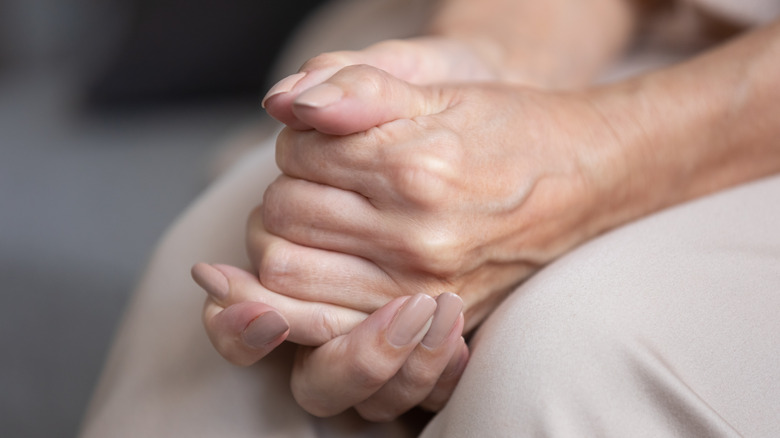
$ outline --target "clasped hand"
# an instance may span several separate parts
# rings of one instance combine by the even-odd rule
[[[413,85],[373,66],[357,65],[343,68],[321,82],[311,83],[312,73],[290,77],[264,102],[269,113],[289,125],[277,139],[277,163],[283,174],[266,191],[263,204],[254,211],[248,222],[248,252],[258,277],[228,266],[195,265],[193,277],[210,292],[203,319],[215,347],[230,361],[244,365],[254,363],[286,339],[301,344],[293,373],[292,391],[303,408],[317,415],[331,415],[353,406],[367,419],[388,420],[418,404],[437,410],[448,400],[469,356],[460,333],[473,329],[524,278],[584,238],[583,226],[593,214],[599,180],[598,149],[613,140],[588,101],[575,95],[558,95],[505,84]]]

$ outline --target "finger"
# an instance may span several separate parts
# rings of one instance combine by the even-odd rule
[[[306,122],[299,120],[293,112],[293,103],[295,98],[302,92],[324,81],[345,65],[334,65],[321,68],[313,71],[307,72],[302,71],[284,78],[273,86],[268,92],[264,98],[261,105],[266,109],[267,113],[290,128],[301,131],[313,129]]]
[[[285,175],[359,193],[380,205],[391,203],[399,204],[426,205],[441,195],[444,188],[461,186],[464,176],[457,170],[463,158],[460,140],[452,130],[436,119],[414,120],[404,119],[389,123],[363,133],[345,136],[327,136],[314,131],[300,132],[288,129],[281,130],[276,142],[276,157],[277,165]]]
[[[402,73],[389,62],[386,56],[382,56],[374,50],[369,48],[361,51],[340,51],[327,53],[316,56],[305,63],[298,72],[284,78],[271,87],[263,99],[262,106],[273,117],[292,129],[299,130],[306,130],[313,129],[307,122],[299,120],[293,111],[293,104],[296,98],[303,92],[322,83],[343,68],[351,65],[364,64],[372,65]]]
[[[369,65],[385,71],[402,80],[416,84],[424,84],[459,81],[490,80],[495,74],[481,67],[482,63],[468,48],[445,38],[415,38],[417,39],[383,41],[358,51],[338,51],[321,54],[307,61],[298,72],[283,79],[271,88],[264,98],[262,103],[272,117],[295,129],[310,129],[311,127],[298,120],[292,112],[292,103],[299,94],[321,83],[342,68],[353,65]]]
[[[426,398],[420,403],[420,407],[433,412],[437,412],[443,408],[452,395],[466,367],[469,357],[469,350],[465,341],[461,336],[459,346],[442,373],[435,386]]]
[[[364,246],[372,246],[366,243],[376,240],[384,241],[391,236],[387,234],[389,214],[381,217],[367,199],[356,193],[288,177],[281,175],[269,186],[264,195],[263,221],[267,230],[273,234],[300,245],[359,256],[365,256]]]
[[[400,211],[396,209],[378,210],[364,197],[356,193],[281,175],[266,191],[264,197],[263,222],[268,232],[298,245],[353,255],[367,259],[382,267],[392,267],[393,272],[385,270],[390,276],[402,269],[436,268],[440,264],[456,265],[459,260],[452,260],[451,254],[456,254],[454,244],[461,244],[451,238],[452,234],[446,227],[446,216],[428,216],[425,222],[414,216],[417,212]]]
[[[397,193],[397,180],[406,176],[406,169],[431,155],[425,149],[437,147],[439,136],[434,127],[422,127],[408,120],[398,122],[357,135],[341,136],[324,135],[314,131],[300,132],[284,128],[276,138],[276,161],[283,174],[288,176],[356,192],[370,199],[384,200],[397,198],[402,193]],[[407,159],[415,153],[417,158],[411,160]]]
[[[379,70],[366,66],[351,66],[340,71],[326,82],[303,93],[296,99],[294,107],[297,116],[316,129],[304,132],[288,129],[283,130],[276,140],[276,163],[285,175],[357,192],[367,197],[382,202],[395,199],[416,202],[428,199],[449,184],[460,182],[465,177],[454,168],[463,158],[458,146],[462,140],[441,117],[435,116],[458,102],[457,89],[437,86],[418,87],[401,81]],[[331,103],[325,104],[327,99],[337,99]]]
[[[460,359],[460,348],[463,342],[461,336],[464,321],[462,313],[463,302],[456,294],[446,293],[436,297],[437,305],[431,326],[421,343],[414,350],[397,374],[390,379],[385,385],[365,401],[357,405],[356,409],[363,418],[372,421],[390,421],[427,399],[437,385],[450,363]],[[437,400],[441,396],[437,393]]]
[[[196,282],[209,293],[215,303],[227,309],[239,303],[252,302],[265,304],[282,314],[291,327],[287,340],[300,344],[317,346],[348,332],[367,317],[365,313],[331,304],[305,301],[292,298],[273,292],[262,286],[256,277],[246,271],[227,265],[211,265],[199,263],[192,267],[192,275]]]
[[[386,71],[366,65],[356,65],[344,67],[324,82],[301,93],[293,100],[292,110],[298,120],[302,121],[321,133],[335,135],[345,135],[366,131],[374,127],[399,119],[408,119],[424,115],[435,114],[444,110],[451,104],[450,99],[454,96],[445,89],[433,86],[420,87],[397,78]]]
[[[357,65],[370,65],[388,72],[393,75],[402,79],[413,81],[423,79],[415,71],[420,64],[414,64],[411,58],[412,44],[405,44],[406,55],[401,57],[390,55],[387,45],[379,44],[360,51],[342,51],[332,52],[316,56],[305,63],[298,72],[282,79],[271,88],[263,99],[262,105],[271,116],[293,129],[298,130],[308,130],[314,128],[307,122],[298,118],[293,109],[295,99],[302,93],[321,84],[345,67]],[[396,62],[400,58],[408,62]],[[415,51],[418,59],[421,52]]]
[[[265,356],[283,342],[289,333],[289,325],[283,317],[271,307],[263,303],[251,302],[238,303],[226,308],[220,306],[210,298],[207,298],[203,312],[203,321],[209,338],[217,351],[226,359],[235,365],[246,366],[251,365]]]
[[[397,297],[407,295],[396,282],[374,263],[362,257],[298,245],[269,233],[264,227],[262,221],[262,209],[256,209],[250,216],[247,232],[247,245],[250,259],[257,270],[261,283],[267,288],[281,294],[302,300],[328,303],[370,313]]]
[[[319,348],[299,350],[294,367],[291,385],[295,398],[302,407],[314,415],[325,416],[335,415],[367,399],[396,374],[426,333],[436,306],[435,299],[423,294],[418,294],[412,297],[403,297],[392,301],[372,314],[361,324],[348,334],[337,338]]]

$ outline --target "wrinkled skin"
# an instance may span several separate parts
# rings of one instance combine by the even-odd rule
[[[392,298],[419,291],[434,296],[447,291],[459,294],[465,300],[467,329],[474,327],[516,284],[538,268],[585,238],[599,193],[599,149],[614,144],[609,129],[583,96],[544,93],[507,85],[412,86],[372,67],[358,66],[343,69],[319,87],[335,87],[343,91],[343,98],[325,107],[309,106],[304,92],[293,107],[296,117],[317,130],[284,130],[277,141],[277,163],[284,174],[267,189],[262,207],[249,220],[249,250],[264,285],[276,292],[306,300],[322,301],[366,312],[372,312]],[[387,103],[377,109],[370,104],[378,101]]]

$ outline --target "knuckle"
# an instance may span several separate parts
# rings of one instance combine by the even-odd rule
[[[432,227],[427,227],[414,232],[407,233],[403,250],[412,266],[417,266],[427,272],[439,277],[447,278],[458,274],[463,265],[463,244],[460,233],[451,232],[444,229]]]
[[[340,81],[344,81],[350,84],[350,88],[353,93],[367,97],[378,96],[382,96],[388,88],[388,75],[381,70],[365,64],[350,65],[345,67],[336,74],[335,78]]]
[[[353,376],[353,381],[357,386],[365,388],[378,388],[385,384],[388,380],[394,376],[396,370],[392,363],[374,352],[369,348],[361,348],[352,350],[356,353],[349,364],[349,375]]]
[[[286,245],[279,243],[273,243],[264,249],[262,258],[258,268],[259,278],[263,285],[273,291],[280,292],[288,289],[291,283],[296,277],[296,259],[294,255]]]
[[[441,203],[445,198],[446,186],[446,182],[442,177],[440,171],[443,167],[441,162],[434,157],[428,156],[418,156],[411,162],[403,166],[399,166],[396,176],[396,181],[397,191],[408,201],[426,210],[433,210],[441,207]]]
[[[414,204],[423,210],[434,211],[445,209],[456,198],[455,194],[459,191],[458,183],[462,178],[458,171],[461,160],[458,149],[452,146],[453,142],[450,138],[452,134],[440,131],[435,131],[429,136],[425,135],[432,140],[422,148],[416,148],[412,151],[399,157],[392,168],[396,190],[409,202]]]
[[[341,320],[331,312],[327,310],[322,306],[315,306],[311,320],[313,324],[313,327],[317,327],[317,332],[320,339],[317,340],[318,343],[323,344],[345,333],[345,331]]]
[[[307,71],[332,68],[338,68],[354,64],[355,60],[355,52],[351,51],[334,51],[332,52],[322,53],[311,58],[304,63],[300,70],[303,71]]]

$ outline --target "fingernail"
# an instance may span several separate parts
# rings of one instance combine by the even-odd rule
[[[428,327],[430,319],[436,308],[436,301],[428,295],[422,294],[417,294],[405,302],[391,323],[387,333],[387,339],[390,344],[399,347],[404,346],[412,342],[422,331]]]
[[[451,293],[445,293],[440,295],[436,299],[437,305],[431,326],[427,333],[423,339],[422,344],[429,348],[436,348],[442,345],[452,331],[460,316],[464,304],[458,295]]]
[[[214,267],[205,263],[198,263],[192,267],[191,272],[192,277],[197,284],[201,287],[218,302],[223,302],[228,299],[229,291],[229,283],[224,274]]]
[[[242,334],[242,338],[245,344],[252,348],[259,349],[264,347],[275,340],[289,329],[289,326],[282,316],[276,311],[268,311],[259,316],[247,325]]]
[[[323,83],[305,91],[296,98],[294,102],[295,104],[315,108],[322,108],[333,104],[342,99],[344,94],[343,90],[341,88],[331,84]]]
[[[279,94],[286,93],[292,90],[295,86],[306,74],[305,72],[301,72],[286,77],[275,84],[266,94],[261,103],[261,105],[264,109],[268,99]]]

